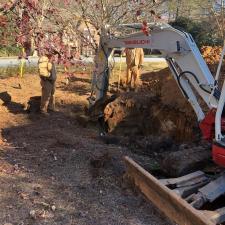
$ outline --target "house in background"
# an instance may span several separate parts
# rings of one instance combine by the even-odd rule
[[[76,29],[71,26],[66,27],[64,30],[63,35],[63,43],[68,46],[69,46],[70,51],[74,51],[79,52],[80,55],[89,56],[91,56],[95,54],[96,43],[98,43],[99,37],[97,34],[97,31],[92,25],[84,23],[85,22],[81,22],[77,24]]]

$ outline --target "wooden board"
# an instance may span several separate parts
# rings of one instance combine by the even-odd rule
[[[125,157],[125,161],[127,170],[127,175],[135,184],[146,197],[160,210],[169,218],[173,221],[180,225],[215,225],[215,223],[211,221],[204,213],[200,211],[195,209],[184,200],[164,185],[158,180],[136,163],[129,157]]]

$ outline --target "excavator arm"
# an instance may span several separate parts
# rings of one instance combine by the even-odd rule
[[[151,34],[147,35],[141,31],[141,24],[125,24],[117,27],[118,32],[114,32],[114,35],[110,34],[110,26],[102,32],[98,51],[95,58],[95,68],[92,81],[92,96],[89,98],[90,106],[93,107],[106,98],[109,83],[110,71],[110,60],[114,48],[141,48],[159,50],[167,62],[173,76],[183,95],[191,105],[195,112],[201,128],[206,139],[210,139],[211,133],[215,125],[215,141],[223,145],[223,137],[221,133],[221,117],[225,99],[225,85],[222,90],[222,96],[218,89],[217,84],[202,56],[195,42],[190,34],[176,29],[167,24],[147,24]],[[223,151],[222,163],[220,158],[214,157],[215,161],[221,165],[225,166],[225,150],[220,149],[219,154],[220,156]],[[200,104],[200,97],[209,108],[209,114],[205,115]],[[126,29],[130,29],[137,32],[124,35],[120,33]],[[103,107],[98,113],[102,114]]]

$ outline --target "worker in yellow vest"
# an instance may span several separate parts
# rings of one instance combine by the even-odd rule
[[[143,65],[144,57],[144,53],[142,48],[127,48],[126,50],[125,48],[126,58],[127,69],[126,74],[126,87],[129,88],[137,90],[137,88],[140,83],[140,72],[141,68]]]
[[[39,74],[41,80],[40,83],[42,88],[42,92],[40,108],[41,113],[45,114],[46,115],[48,114],[48,110],[51,111],[55,111],[55,95],[56,79],[57,77],[56,72],[56,68],[54,62],[54,58],[53,54],[49,53],[50,54],[44,54],[46,55],[40,57],[38,62]]]

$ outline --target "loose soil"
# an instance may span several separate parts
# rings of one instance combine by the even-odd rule
[[[77,74],[71,77],[68,84],[64,76],[60,75],[57,82],[56,103],[58,111],[46,116],[35,113],[32,107],[36,107],[40,94],[40,82],[38,76],[32,75],[27,75],[22,79],[13,77],[0,80],[0,112],[1,116],[0,125],[1,129],[0,150],[0,207],[0,224],[8,223],[25,225],[32,224],[42,225],[46,224],[83,225],[107,225],[130,225],[134,224],[149,225],[168,225],[172,224],[150,203],[143,198],[124,177],[125,169],[122,156],[128,155],[149,171],[160,176],[185,174],[208,164],[211,146],[201,140],[196,117],[192,109],[180,92],[167,67],[160,69],[143,72],[141,77],[142,83],[137,92],[132,91],[128,92],[121,86],[118,97],[105,108],[105,121],[108,127],[108,135],[99,138],[99,130],[96,123],[88,119],[85,115],[85,109],[88,105],[87,98],[90,93],[90,74]],[[110,86],[111,94],[115,92],[118,85],[115,83]],[[167,167],[173,163],[173,168]],[[195,155],[199,153],[199,158]],[[31,104],[27,105],[30,100]]]
[[[199,139],[199,133],[196,115],[188,102],[182,95],[168,68],[165,68],[159,71],[143,73],[141,77],[142,83],[137,92],[125,92],[121,93],[120,97],[108,105],[105,109],[105,119],[108,125],[110,132],[116,135],[141,135],[146,136],[150,135],[159,136],[165,135],[178,142],[191,141]]]
[[[123,178],[125,169],[122,159],[124,155],[128,155],[135,160],[152,168],[156,168],[155,162],[151,156],[155,151],[151,152],[147,157],[138,148],[134,151],[128,147],[131,140],[121,138],[113,144],[105,138],[100,139],[95,125],[87,121],[84,115],[84,108],[87,104],[87,99],[90,91],[89,75],[80,74],[70,78],[70,84],[66,84],[64,77],[60,74],[57,84],[56,100],[58,112],[53,113],[46,117],[40,115],[36,113],[27,113],[25,109],[31,96],[40,96],[39,76],[29,75],[20,80],[14,77],[0,80],[0,92],[6,92],[1,99],[0,110],[1,118],[0,122],[1,132],[0,159],[0,224],[27,225],[61,224],[66,225],[95,225],[120,225],[140,224],[145,225],[167,225],[171,224],[152,204],[148,202]]]

